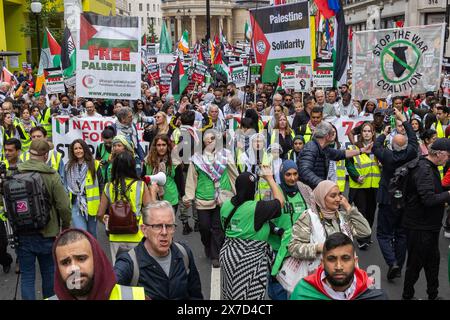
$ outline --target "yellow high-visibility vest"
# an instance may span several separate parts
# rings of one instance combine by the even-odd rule
[[[378,164],[377,160],[373,154],[368,155],[364,153],[353,157],[355,167],[358,172],[360,176],[365,176],[364,182],[361,184],[349,179],[350,183],[349,184],[350,188],[378,188],[381,177],[381,171]],[[355,146],[350,146],[350,150],[355,150],[360,149]]]
[[[340,192],[344,192],[345,191],[346,183],[346,173],[345,160],[340,160],[336,162],[336,172],[337,180],[336,182],[339,188]]]
[[[85,189],[87,206],[89,216],[96,216],[98,212],[98,209],[100,205],[100,191],[98,183],[98,179],[93,180],[96,176],[93,177],[90,170],[88,170],[86,176],[86,180],[84,188]],[[99,161],[95,160],[95,175],[99,167],[100,163]],[[69,196],[72,201],[72,193],[70,193]]]
[[[27,132],[23,124],[19,122],[18,126],[19,126],[24,136],[23,140],[21,137],[22,148],[21,151],[24,152],[28,151],[31,144],[31,137]],[[31,123],[32,127],[34,127],[36,126],[34,122],[32,120]]]
[[[278,129],[273,129],[270,142],[272,144],[276,142],[278,143],[280,142],[276,141],[277,137],[278,137],[279,131]],[[293,130],[291,130],[291,134],[290,135],[292,138],[293,139],[295,138],[295,134]]]
[[[52,123],[51,110],[48,106],[45,110],[44,114],[41,114],[40,112],[39,122],[44,129],[45,129],[47,133],[47,137],[51,140],[52,136]]]

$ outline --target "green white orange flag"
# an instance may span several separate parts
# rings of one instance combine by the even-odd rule
[[[38,72],[37,77],[35,90],[36,94],[40,92],[45,82],[44,68],[45,69],[59,67],[61,66],[61,48],[60,46],[51,34],[47,28],[46,30],[41,49],[40,59]]]
[[[251,29],[249,25],[248,21],[246,21],[245,26],[244,32],[246,41],[251,41],[252,35]]]
[[[189,52],[189,47],[188,32],[189,31],[185,30],[182,35],[178,43],[178,49],[182,51],[185,55],[186,54]]]

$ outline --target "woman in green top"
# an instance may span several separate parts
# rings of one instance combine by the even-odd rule
[[[222,281],[221,285],[222,291],[222,300],[261,300],[265,297],[270,261],[269,253],[270,249],[268,241],[271,230],[269,221],[280,216],[284,201],[283,195],[275,181],[270,166],[262,166],[261,175],[269,184],[275,199],[267,201],[255,201],[255,193],[258,177],[248,172],[241,173],[236,180],[236,196],[224,203],[221,209],[220,215],[223,228],[226,236],[224,244],[220,252],[220,263],[222,267]]]
[[[184,190],[183,177],[183,170],[181,164],[175,164],[171,157],[172,147],[169,139],[166,134],[161,134],[154,138],[150,148],[149,154],[145,161],[143,176],[155,175],[160,172],[166,173],[166,182],[164,186],[160,186],[159,189],[158,196],[160,200],[166,200],[172,204],[175,213],[177,212],[179,199],[179,190]]]
[[[111,126],[106,126],[104,130],[102,131],[101,135],[103,142],[99,144],[96,151],[95,160],[100,161],[100,165],[103,179],[105,181],[107,180],[107,176],[109,164],[110,157],[112,152],[112,142],[115,135],[115,129]]]
[[[204,246],[205,255],[211,259],[212,266],[216,268],[220,267],[219,260],[219,252],[224,240],[224,234],[220,224],[220,207],[225,200],[230,198],[235,194],[234,185],[237,174],[237,169],[233,158],[231,154],[228,150],[221,148],[222,137],[216,130],[210,129],[203,136],[203,143],[204,147],[202,153],[195,153],[191,158],[191,162],[189,166],[186,182],[185,194],[183,198],[184,206],[189,207],[194,198],[197,209],[201,239]]]

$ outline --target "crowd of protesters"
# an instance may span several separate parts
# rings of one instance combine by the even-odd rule
[[[34,95],[33,80],[18,76],[19,84],[0,83],[1,156],[11,172],[39,156],[52,172],[58,175],[68,197],[66,211],[71,213],[72,231],[48,235],[47,253],[51,258],[46,269],[56,268],[54,290],[45,283],[44,298],[59,299],[118,299],[125,295],[131,298],[168,299],[203,299],[198,271],[188,242],[181,244],[173,240],[177,219],[181,222],[183,235],[199,232],[204,251],[213,268],[222,268],[221,292],[224,299],[264,299],[267,293],[271,299],[387,299],[383,293],[368,293],[371,282],[364,270],[358,269],[354,240],[359,250],[370,250],[376,239],[388,268],[387,279],[393,281],[405,274],[403,299],[414,299],[414,285],[422,268],[426,271],[428,299],[438,299],[439,235],[443,220],[445,237],[450,237],[450,218],[443,218],[450,199],[450,174],[446,164],[450,154],[449,109],[440,93],[429,92],[412,96],[358,101],[351,99],[351,83],[327,90],[313,89],[307,93],[276,91],[274,85],[260,83],[239,88],[233,83],[217,81],[206,88],[201,86],[177,99],[171,94],[160,94],[159,88],[143,80],[141,100],[108,100],[77,97],[74,89],[58,95]],[[93,152],[85,141],[76,138],[70,145],[66,163],[52,141],[52,119],[57,116],[81,117],[112,117],[114,123],[102,130],[102,141]],[[405,207],[410,209],[396,210],[390,203],[389,183],[396,169],[417,158],[421,160],[412,170]],[[112,218],[110,208],[118,199],[127,199],[136,217],[136,232],[119,234],[107,229]],[[74,252],[77,248],[93,261],[82,282],[84,290],[72,290],[67,287],[68,275],[64,261],[76,264]],[[35,257],[41,262],[41,253],[20,251],[16,271],[29,280],[26,288],[22,283],[22,298],[34,299],[29,288],[34,282]],[[335,121],[343,117],[366,117],[367,121],[348,132],[348,143],[339,142]],[[5,223],[1,223],[0,260],[4,272],[9,272],[14,259],[7,251],[7,235]],[[110,262],[96,240],[100,223],[105,224],[111,255]],[[302,273],[295,282],[287,284],[281,274],[294,262],[298,264]],[[97,293],[105,289],[92,281],[95,277],[103,277],[108,295]],[[39,146],[37,155],[35,141],[47,141],[48,150]],[[165,178],[163,183],[154,182],[162,172]],[[104,269],[101,276],[93,265]]]

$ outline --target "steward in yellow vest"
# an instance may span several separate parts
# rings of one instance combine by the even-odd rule
[[[77,229],[67,229],[61,233],[55,241],[53,248],[53,255],[56,266],[55,269],[54,295],[46,300],[146,300],[144,288],[140,287],[130,287],[117,284],[115,274],[111,263],[97,241],[92,235],[85,231]],[[79,273],[88,275],[87,279],[80,283],[82,287],[77,290],[73,290],[70,285],[76,280],[77,275],[73,273],[73,267],[81,272]],[[85,257],[85,260],[78,259],[79,255]],[[86,260],[91,261],[91,263],[85,263]]]
[[[349,182],[350,191],[349,192],[349,198],[350,202],[354,202],[355,205],[367,220],[372,228],[374,220],[375,213],[377,205],[376,196],[381,177],[381,171],[376,157],[372,154],[363,153],[352,158],[346,159],[346,167],[350,177]],[[364,250],[368,248],[371,242],[370,237],[363,239],[358,239],[359,247]],[[350,149],[353,150],[360,149],[356,146],[351,146]]]

